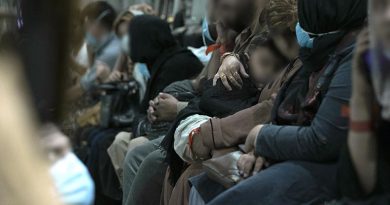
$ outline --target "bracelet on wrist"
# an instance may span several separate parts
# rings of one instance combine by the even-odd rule
[[[352,121],[351,119],[350,124],[350,130],[354,132],[360,133],[365,132],[372,132],[374,129],[374,123],[371,121]]]
[[[222,64],[224,60],[228,57],[232,56],[238,59],[239,59],[239,58],[238,54],[236,54],[232,52],[227,52],[223,54],[220,59],[220,63]]]

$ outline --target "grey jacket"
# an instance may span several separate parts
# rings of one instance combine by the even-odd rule
[[[257,136],[255,153],[259,155],[270,159],[279,161],[294,160],[300,160],[316,162],[334,161],[338,158],[341,147],[346,141],[348,130],[348,118],[342,116],[342,107],[349,104],[352,84],[351,79],[351,66],[353,45],[344,50],[345,54],[339,63],[331,82],[317,113],[310,126],[289,126],[265,125]]]

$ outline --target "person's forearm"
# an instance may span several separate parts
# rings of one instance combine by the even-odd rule
[[[126,70],[127,60],[127,56],[125,54],[121,53],[118,57],[115,65],[113,71],[125,72]]]
[[[367,194],[373,191],[376,182],[377,164],[377,141],[372,132],[361,133],[351,131],[349,135],[348,141],[348,145],[353,164],[355,168],[361,184],[363,189]]]
[[[219,50],[217,50],[212,53],[211,61],[210,59],[208,66],[207,64],[207,78],[210,79],[214,78],[214,77],[221,65],[220,58],[221,58],[221,54],[220,54]]]
[[[316,133],[314,129],[310,127],[288,126],[264,125],[256,140],[255,151],[257,155],[266,157],[277,161],[296,160],[300,160],[318,162],[334,161],[338,158],[340,150],[346,139],[347,134],[347,130],[341,131],[340,133],[332,132],[326,137],[321,134],[321,132]],[[336,130],[341,128],[332,128]]]
[[[355,168],[357,175],[358,176],[363,189],[367,194],[373,191],[376,182],[377,154],[377,141],[374,135],[374,130],[354,130],[354,127],[352,127],[349,133],[348,142],[349,151],[351,156],[352,162]],[[372,109],[374,96],[368,89],[360,89],[359,91],[355,91],[354,96],[351,101],[351,123],[361,123],[373,126],[372,125],[373,113]]]
[[[271,112],[273,104],[273,100],[266,100],[256,105],[225,118],[220,119],[214,118],[209,121],[201,126],[201,132],[204,145],[212,149],[220,149],[227,148],[241,144],[245,142],[247,136],[251,129],[257,125],[267,123],[270,121]]]

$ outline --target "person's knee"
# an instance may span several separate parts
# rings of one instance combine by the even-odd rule
[[[127,132],[120,132],[120,133],[116,135],[114,142],[114,143],[118,143],[129,142],[131,137],[131,133]]]
[[[155,150],[154,145],[150,143],[147,142],[128,151],[125,158],[123,165],[123,169],[125,173],[129,172],[134,173],[136,173],[140,165],[149,154]]]
[[[137,138],[136,138],[130,141],[128,145],[128,150],[132,150],[138,147],[143,145],[148,142],[150,141],[147,138],[143,137],[139,137]]]

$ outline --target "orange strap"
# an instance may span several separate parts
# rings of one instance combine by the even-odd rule
[[[190,132],[189,136],[189,140],[188,143],[190,148],[192,148],[194,136],[200,134],[200,127],[194,129]]]
[[[374,126],[372,122],[370,121],[351,121],[350,124],[350,130],[356,132],[369,132],[373,131]]]
[[[347,105],[343,105],[341,108],[341,115],[342,117],[349,118],[350,114],[350,107]]]
[[[215,44],[208,46],[206,50],[206,55],[208,55],[210,53],[215,51],[216,50],[221,48],[221,44]]]

